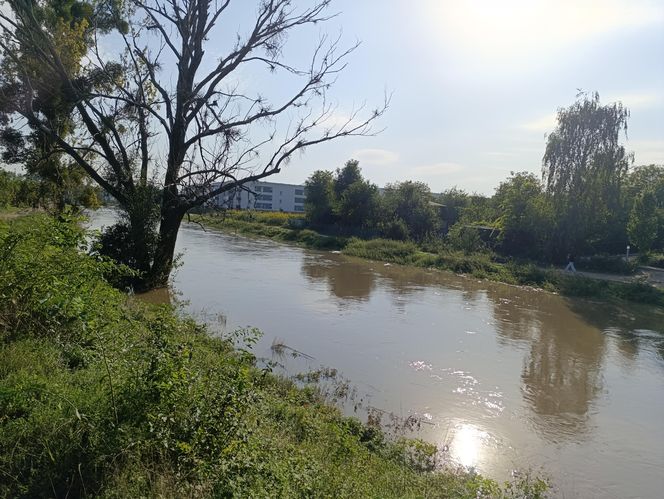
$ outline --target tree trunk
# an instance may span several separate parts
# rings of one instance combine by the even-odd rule
[[[151,270],[146,283],[146,288],[151,289],[168,285],[168,280],[173,267],[175,248],[178,232],[184,215],[184,211],[177,207],[167,207],[162,209],[161,220],[159,230],[159,238]]]

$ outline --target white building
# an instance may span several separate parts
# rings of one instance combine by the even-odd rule
[[[254,209],[264,211],[304,212],[305,193],[302,185],[287,184],[272,182],[255,181],[246,183],[242,188],[237,188],[219,195],[214,198],[212,205],[220,208],[237,209]]]

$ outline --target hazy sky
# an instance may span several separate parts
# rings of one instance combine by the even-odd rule
[[[350,158],[358,159],[366,177],[379,185],[398,180],[415,179],[427,182],[435,192],[454,186],[488,194],[512,171],[540,171],[546,133],[553,131],[556,109],[572,104],[579,89],[599,92],[603,103],[622,101],[631,111],[627,147],[635,152],[636,164],[664,163],[664,0],[474,0],[335,0],[331,8],[342,15],[317,29],[336,35],[341,28],[349,45],[358,39],[362,42],[331,94],[339,104],[339,114],[366,100],[369,105],[380,103],[385,89],[393,93],[391,107],[378,126],[387,129],[377,137],[341,139],[337,142],[308,149],[304,156],[295,158],[273,181],[302,183],[314,169],[334,169]],[[291,37],[285,54],[296,59],[308,53],[317,37],[310,32]]]
[[[573,104],[579,89],[599,93],[603,103],[621,101],[631,112],[626,147],[635,153],[636,164],[664,163],[664,0],[334,0],[329,12],[341,14],[327,23],[304,29],[289,36],[284,51],[284,63],[306,66],[321,34],[340,35],[348,47],[359,40],[362,45],[349,57],[349,64],[329,94],[338,107],[335,120],[343,120],[353,108],[365,102],[370,107],[380,105],[386,91],[392,93],[391,107],[375,127],[386,129],[377,137],[353,137],[309,148],[269,180],[301,184],[316,168],[333,170],[352,158],[359,160],[365,176],[378,185],[409,179],[426,181],[435,193],[454,186],[488,195],[512,171],[540,172],[546,134],[554,130],[556,109]],[[237,32],[245,34],[254,19],[257,1],[235,0],[230,11],[222,17],[206,48],[206,64],[211,65],[233,45]],[[238,71],[233,78],[247,94],[264,93],[276,105],[296,87],[275,76]],[[103,43],[102,50],[114,57],[120,47],[112,39]],[[172,78],[173,63],[163,56],[164,78]],[[162,147],[155,147],[155,165],[164,164]],[[312,4],[306,0],[292,0],[298,7]]]

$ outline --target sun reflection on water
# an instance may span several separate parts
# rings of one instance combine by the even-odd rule
[[[463,423],[456,426],[454,430],[449,448],[450,455],[453,460],[464,467],[471,468],[476,467],[483,453],[484,441],[488,438],[488,434],[471,424]]]

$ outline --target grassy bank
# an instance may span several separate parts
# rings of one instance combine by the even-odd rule
[[[26,216],[0,225],[0,497],[522,497],[543,497],[542,482],[526,480],[503,488],[479,476],[457,472],[434,472],[436,448],[416,440],[390,440],[377,428],[343,416],[337,409],[325,404],[315,387],[301,388],[256,366],[251,352],[233,347],[229,342],[209,337],[201,325],[177,317],[170,308],[144,305],[111,288],[101,276],[120,271],[113,264],[82,254],[83,234],[74,222],[56,222],[45,216]]]
[[[348,255],[373,260],[425,268],[432,268],[510,284],[532,286],[569,296],[608,299],[620,299],[655,305],[664,306],[664,291],[647,284],[614,282],[586,278],[576,275],[566,275],[556,270],[545,270],[531,263],[511,261],[507,263],[499,262],[490,252],[469,254],[449,249],[441,249],[437,252],[427,252],[414,243],[380,239],[367,240],[323,235],[308,229],[292,228],[299,216],[280,213],[232,212],[223,217],[204,215],[196,215],[191,218],[203,225],[237,233],[271,238],[276,240],[296,243],[310,248],[339,250]]]

